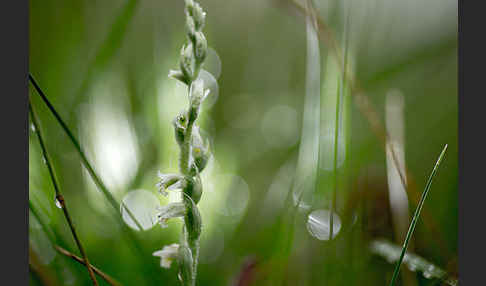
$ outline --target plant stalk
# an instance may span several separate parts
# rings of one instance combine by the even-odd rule
[[[56,195],[56,199],[60,204],[62,208],[63,212],[72,234],[78,248],[83,258],[87,265],[87,269],[90,277],[94,285],[98,285],[96,278],[89,262],[85,251],[77,234],[68,211],[65,200],[59,189],[54,171],[52,167],[50,159],[42,137],[40,127],[38,123],[37,119],[29,99],[29,110],[31,117],[33,123],[35,128],[35,132],[37,135],[42,152],[42,154],[48,169],[52,183],[53,183]]]

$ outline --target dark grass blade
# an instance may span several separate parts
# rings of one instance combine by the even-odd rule
[[[85,167],[93,180],[110,204],[115,210],[117,212],[119,212],[120,208],[119,204],[94,170],[87,158],[77,139],[75,137],[59,114],[54,107],[50,102],[31,74],[29,72],[29,79],[40,96],[44,102],[47,106],[70,139],[81,158],[82,163]],[[125,209],[131,218],[135,223],[139,229],[139,230],[143,230],[143,228],[130,210],[124,206]]]
[[[86,266],[86,262],[81,258],[61,247],[56,244],[56,239],[40,216],[37,210],[29,199],[29,209],[32,213],[37,221],[40,225],[42,230],[47,236],[49,240],[56,250],[66,256],[71,258],[79,263]],[[91,267],[95,273],[105,280],[108,284],[116,286],[122,285],[110,276],[94,266],[90,264]]]
[[[120,213],[120,206],[91,166],[85,155],[79,143],[64,121],[35,81],[32,75],[29,72],[29,79],[44,102],[52,113],[75,147],[81,158],[82,163],[88,171],[88,172],[115,211],[114,214],[118,223],[131,242],[133,247],[132,249],[138,253],[139,263],[137,270],[144,274],[144,278],[153,280],[151,284],[156,284],[157,280],[156,276],[152,275],[152,273],[157,273],[158,269],[156,264],[151,263],[147,264],[145,260],[146,256],[146,252],[143,246],[133,231],[122,221]],[[122,203],[121,204],[135,223],[139,230],[143,230],[142,226],[136,219],[132,212]]]
[[[35,113],[29,100],[29,112],[36,131],[35,132],[38,138],[39,143],[42,151],[42,155],[45,160],[49,173],[52,183],[55,189],[56,198],[60,203],[62,207],[63,212],[72,234],[78,248],[82,256],[84,261],[86,261],[86,267],[89,273],[89,275],[94,285],[98,285],[94,272],[89,261],[86,253],[79,238],[69,213],[63,197],[60,191],[48,152],[43,140],[40,127]]]
[[[446,143],[429,177],[423,193],[416,209],[406,236],[405,240],[403,244],[401,253],[399,258],[396,264],[394,272],[391,281],[389,285],[392,286],[394,285],[399,273],[399,270],[403,260],[406,251],[411,237],[413,233],[417,223],[422,208],[425,200],[429,191],[433,180],[435,176],[439,166],[444,156],[448,146]]]

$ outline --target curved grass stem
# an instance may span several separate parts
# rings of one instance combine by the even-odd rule
[[[66,205],[65,199],[64,198],[60,191],[52,165],[46,148],[41,134],[41,130],[32,106],[29,101],[29,110],[31,117],[33,123],[35,128],[35,132],[38,138],[40,146],[42,151],[42,155],[44,159],[48,169],[51,180],[55,189],[56,199],[60,204],[62,208],[63,212],[72,234],[76,244],[86,264],[89,275],[94,285],[98,285],[94,272],[90,265],[85,251],[77,234]]]
[[[392,286],[394,285],[399,273],[399,270],[405,254],[411,237],[414,231],[423,206],[425,200],[429,191],[433,180],[436,174],[438,168],[444,156],[448,146],[446,143],[429,177],[423,193],[421,197],[418,205],[416,209],[404,241],[399,259],[396,264],[394,272],[391,281],[389,285]]]
[[[69,138],[70,139],[81,158],[81,162],[85,167],[93,180],[98,187],[104,195],[112,207],[118,212],[120,208],[118,203],[111,193],[104,184],[100,178],[96,173],[87,158],[77,139],[75,137],[59,114],[49,100],[35,80],[29,72],[29,79],[32,84],[39,95],[47,106]],[[121,203],[124,208],[127,212],[130,217],[135,223],[140,230],[144,230],[141,225],[130,210],[125,206]]]

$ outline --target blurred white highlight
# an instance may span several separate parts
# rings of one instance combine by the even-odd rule
[[[386,127],[389,138],[386,148],[386,153],[387,175],[389,190],[389,198],[391,209],[393,222],[396,236],[399,241],[403,241],[407,231],[409,222],[408,199],[406,191],[402,183],[400,175],[396,167],[397,165],[392,156],[391,145],[395,153],[399,169],[406,181],[405,167],[404,130],[404,96],[399,90],[390,90],[386,96],[386,105],[385,109],[386,123]]]

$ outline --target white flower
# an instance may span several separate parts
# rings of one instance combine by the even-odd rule
[[[170,268],[170,266],[173,260],[177,258],[178,248],[179,250],[179,244],[175,243],[167,246],[164,246],[162,250],[155,251],[152,256],[159,256],[161,259],[160,266],[164,268]]]
[[[164,174],[159,171],[158,174],[160,180],[156,185],[159,189],[160,193],[165,196],[169,195],[168,194],[166,190],[171,190],[183,188],[185,182],[184,177],[178,174],[174,174],[170,173],[168,174]]]
[[[177,202],[175,203],[171,203],[167,205],[160,207],[157,208],[159,212],[158,216],[159,222],[162,228],[163,228],[167,227],[167,223],[168,219],[177,217],[181,217],[185,215],[186,209],[185,205],[181,202]]]

